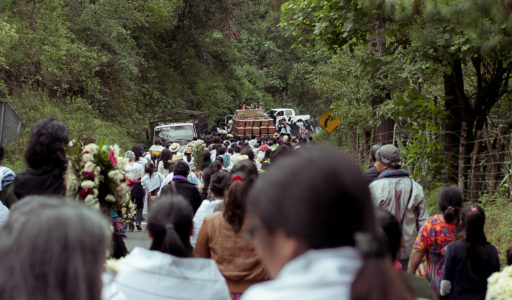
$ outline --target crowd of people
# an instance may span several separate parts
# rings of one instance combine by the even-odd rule
[[[463,195],[457,187],[447,186],[440,191],[438,202],[439,213],[429,217],[422,188],[402,166],[399,149],[392,145],[376,145],[371,149],[369,169],[363,172],[350,158],[335,150],[316,145],[308,138],[290,139],[285,133],[263,141],[251,136],[212,135],[206,138],[201,163],[195,163],[191,145],[168,144],[157,139],[148,150],[140,143],[124,154],[128,162],[123,168],[135,184],[131,189],[131,199],[136,206],[136,217],[121,227],[112,226],[116,221],[73,200],[65,200],[66,147],[69,141],[67,128],[57,120],[48,119],[39,122],[32,130],[25,158],[27,170],[16,174],[6,167],[0,167],[0,221],[5,223],[0,230],[0,299],[227,299],[484,299],[487,291],[487,277],[501,269],[497,251],[484,234],[485,214],[483,208],[475,204],[464,205]],[[122,240],[134,230],[145,230],[152,242],[149,250],[138,247],[127,253]],[[106,250],[111,248],[116,261],[107,261]],[[143,228],[144,210],[148,211],[146,228]],[[0,163],[5,152],[0,146]]]

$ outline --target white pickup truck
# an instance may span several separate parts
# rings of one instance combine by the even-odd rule
[[[272,109],[265,113],[267,114],[267,115],[275,120],[275,124],[277,125],[281,119],[285,119],[289,122],[290,121],[297,122],[298,120],[307,121],[305,120],[310,120],[310,115],[296,115],[294,110],[293,109],[285,108],[280,108],[276,109]]]

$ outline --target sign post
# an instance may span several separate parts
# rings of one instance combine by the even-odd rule
[[[25,125],[14,110],[6,100],[0,102],[0,144],[5,147],[10,143],[26,129]]]
[[[328,141],[330,144],[331,132],[333,131],[341,124],[341,120],[340,120],[335,116],[333,114],[332,110],[330,109],[318,120],[318,124],[328,133]]]

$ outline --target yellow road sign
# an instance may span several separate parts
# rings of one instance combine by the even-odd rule
[[[332,110],[329,109],[319,120],[318,122],[321,127],[325,129],[328,133],[330,133],[338,127],[341,123],[341,121],[335,116],[333,114]]]

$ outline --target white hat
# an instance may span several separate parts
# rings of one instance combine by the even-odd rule
[[[175,162],[183,160],[184,156],[183,154],[175,154],[177,155],[173,155],[172,160],[172,162]]]
[[[172,152],[177,152],[179,149],[180,145],[177,143],[172,143],[170,146],[169,150]]]

